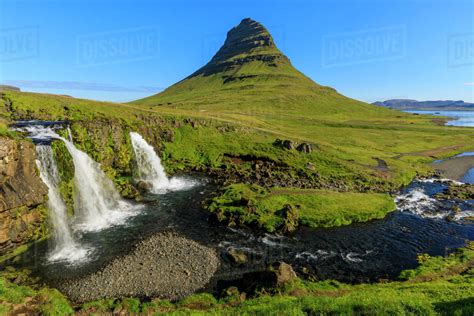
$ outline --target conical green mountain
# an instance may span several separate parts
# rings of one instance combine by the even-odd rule
[[[238,112],[242,114],[251,112],[255,115],[262,114],[299,115],[316,115],[321,118],[326,115],[345,114],[352,116],[358,112],[362,115],[367,115],[367,111],[383,114],[391,113],[374,106],[345,97],[332,88],[319,85],[293,67],[289,59],[277,47],[271,35],[265,27],[252,19],[246,18],[228,32],[225,43],[207,64],[186,78],[158,94],[133,102],[149,106],[161,106],[182,109],[216,112]]]

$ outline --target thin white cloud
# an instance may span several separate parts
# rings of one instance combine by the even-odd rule
[[[159,92],[163,90],[163,88],[157,87],[142,86],[128,87],[112,84],[100,83],[86,82],[64,81],[43,81],[21,80],[6,80],[1,83],[5,84],[15,86],[22,88],[49,89],[83,90],[90,91],[122,92],[144,92],[155,93]]]
[[[463,84],[466,86],[474,86],[474,82],[467,82]]]

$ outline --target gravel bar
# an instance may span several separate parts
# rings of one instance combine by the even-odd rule
[[[131,253],[115,259],[102,269],[94,273],[78,279],[65,280],[57,287],[73,301],[80,303],[104,298],[133,297],[142,297],[160,298],[174,300],[185,297],[206,286],[219,267],[219,257],[216,250],[202,245],[192,240],[177,235],[173,233],[160,233],[138,243]]]

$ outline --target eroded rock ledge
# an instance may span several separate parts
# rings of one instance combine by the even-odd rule
[[[0,254],[4,253],[9,250],[39,237],[45,233],[44,222],[46,215],[45,210],[42,204],[45,200],[48,190],[45,184],[40,179],[35,161],[36,157],[35,147],[31,142],[23,140],[17,140],[5,137],[0,137]]]

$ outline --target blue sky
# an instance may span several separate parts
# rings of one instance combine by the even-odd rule
[[[462,99],[474,103],[474,1],[383,0],[361,1],[128,1],[121,0],[75,1],[14,1],[0,0],[0,82],[19,85],[23,90],[56,93],[101,100],[127,101],[147,96],[182,79],[207,62],[224,41],[226,32],[243,18],[250,17],[260,22],[270,30],[279,48],[291,59],[294,66],[320,84],[331,86],[347,96],[370,102],[394,98],[433,99]]]

